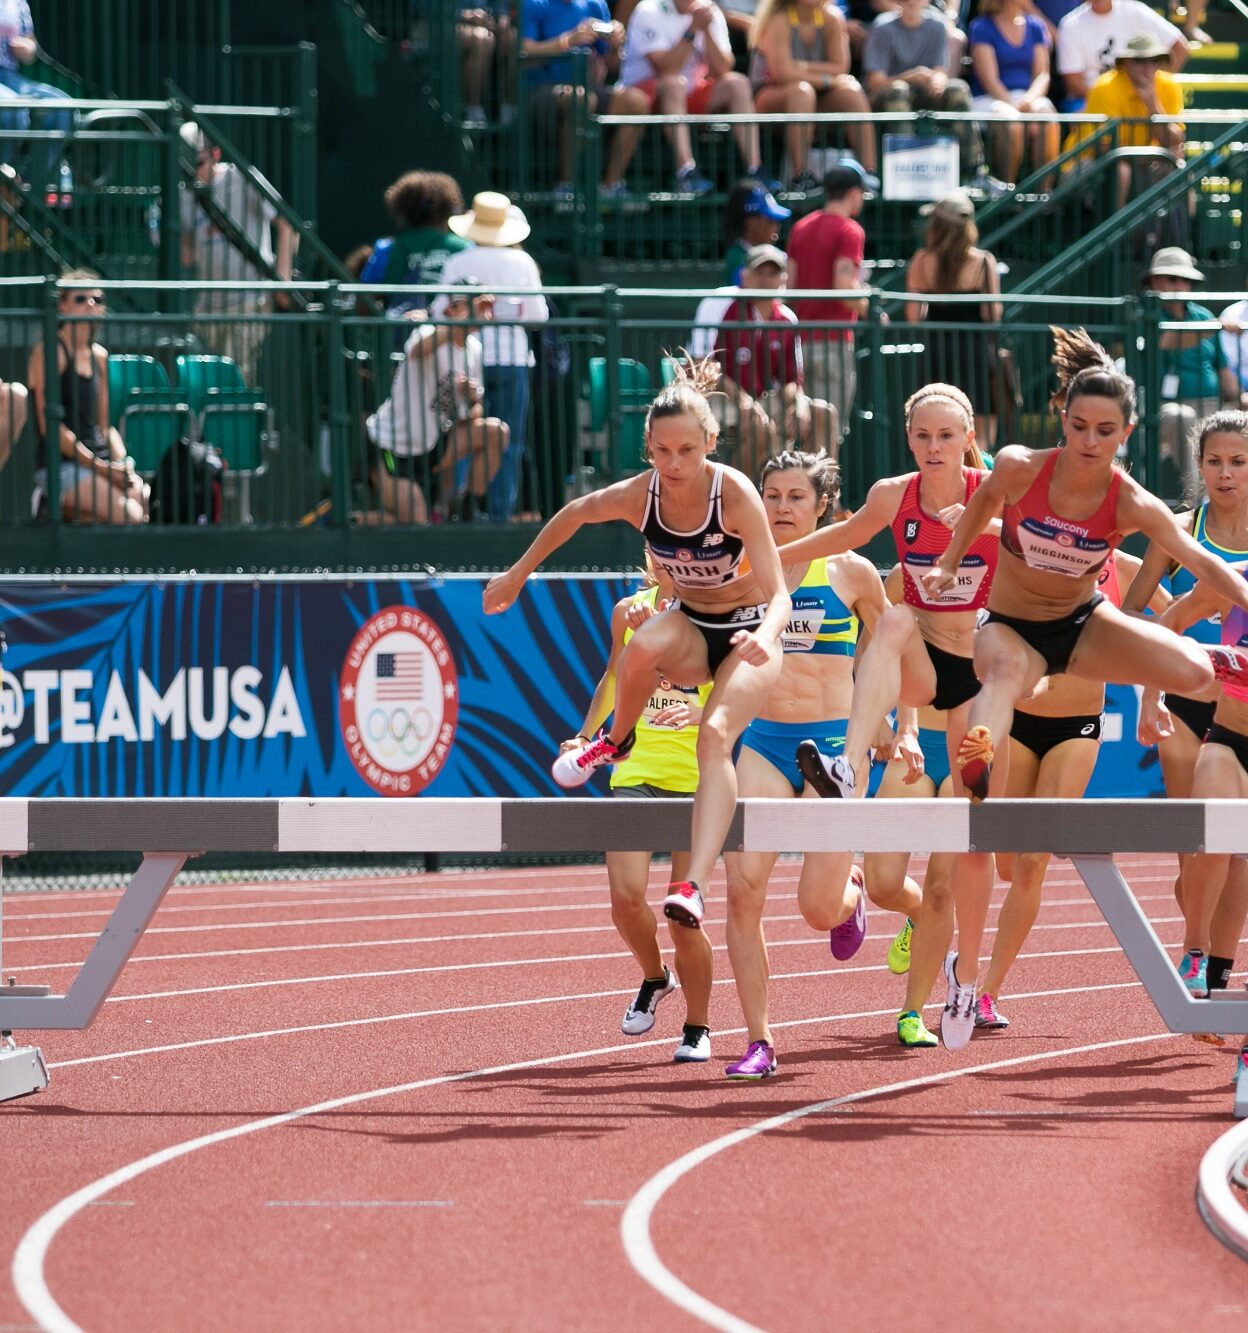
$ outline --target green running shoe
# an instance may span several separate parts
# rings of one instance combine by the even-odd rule
[[[937,1036],[927,1029],[920,1014],[914,1010],[901,1012],[897,1018],[897,1033],[899,1045],[910,1048],[936,1047],[939,1043]]]
[[[888,950],[887,961],[890,972],[897,975],[904,975],[910,970],[911,942],[914,924],[908,916]]]

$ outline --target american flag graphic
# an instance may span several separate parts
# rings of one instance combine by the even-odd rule
[[[417,652],[400,652],[396,653],[377,653],[376,658],[376,697],[378,701],[389,700],[411,700],[419,697],[422,684],[422,655]]]

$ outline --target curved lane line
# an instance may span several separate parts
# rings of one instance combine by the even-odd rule
[[[1235,1196],[1230,1186],[1229,1177],[1234,1166],[1248,1154],[1248,1120],[1221,1135],[1205,1153],[1200,1166],[1197,1185],[1197,1206],[1202,1218],[1213,1235],[1241,1259],[1248,1260],[1248,1213]]]
[[[875,1097],[922,1088],[961,1077],[1078,1054],[1176,1038],[1178,1034],[1165,1033],[1084,1045],[1007,1059],[923,1076],[814,1103],[767,1119],[711,1141],[683,1155],[658,1172],[630,1200],[621,1218],[621,1236],[627,1257],[638,1274],[665,1299],[715,1329],[730,1333],[763,1333],[757,1326],[718,1306],[676,1277],[659,1257],[650,1236],[650,1220],[656,1206],[671,1187],[692,1170],[723,1151],[760,1134],[786,1126],[802,1118]]]

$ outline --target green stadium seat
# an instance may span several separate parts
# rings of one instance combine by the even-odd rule
[[[125,404],[133,391],[168,391],[171,386],[165,370],[151,355],[110,354],[108,362],[109,412],[110,425],[119,426]]]
[[[198,414],[204,410],[210,390],[217,389],[246,390],[248,387],[237,364],[229,358],[213,355],[182,354],[176,357],[176,376],[178,384],[186,394],[193,410]]]
[[[650,370],[642,363],[630,358],[620,358],[617,363],[619,395],[623,420],[618,446],[617,465],[611,469],[614,474],[639,466],[644,446],[645,413],[653,396]],[[607,360],[601,356],[589,359],[589,385],[590,429],[598,433],[605,429],[607,417]]]
[[[194,435],[194,422],[190,407],[180,392],[167,386],[163,388],[133,388],[121,401],[121,411],[118,418],[118,428],[138,474],[149,477],[155,474],[162,458],[172,444],[179,439]]]
[[[179,387],[185,394],[197,421],[199,438],[219,451],[226,462],[225,484],[228,499],[236,493],[239,499],[239,517],[245,522],[251,519],[251,479],[267,470],[266,445],[270,438],[270,407],[258,390],[248,388],[236,363],[227,357],[183,354],[178,356],[176,362]]]

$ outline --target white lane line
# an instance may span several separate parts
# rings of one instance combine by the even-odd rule
[[[1035,1053],[958,1069],[943,1071],[821,1101],[774,1116],[717,1138],[679,1157],[649,1179],[629,1202],[621,1221],[621,1237],[625,1253],[637,1273],[666,1300],[713,1328],[729,1333],[762,1333],[756,1326],[719,1306],[678,1279],[660,1259],[650,1235],[650,1218],[665,1194],[685,1175],[721,1152],[766,1132],[785,1127],[801,1119],[878,1097],[906,1092],[959,1078],[1034,1063],[1144,1043],[1177,1039],[1176,1034],[1165,1033],[1086,1044],[1054,1051]]]
[[[21,1303],[45,1333],[84,1333],[54,1299],[46,1282],[45,1263],[50,1246],[62,1228],[89,1204],[152,1170],[206,1148],[303,1118],[427,1088],[594,1058],[669,1043],[669,1037],[574,1052],[424,1079],[404,1084],[352,1094],[253,1121],[171,1145],[121,1167],[70,1194],[43,1213],[23,1235],[15,1251],[11,1270],[14,1287]],[[1041,1059],[1043,1055],[1032,1055],[982,1066],[989,1069]],[[875,1091],[872,1095],[940,1080],[930,1077]],[[778,1025],[786,1027],[829,1021],[830,1015]],[[644,1241],[649,1246],[648,1221],[650,1208],[645,1215]],[[980,1071],[973,1069],[949,1072],[949,1076]],[[624,1221],[628,1219],[634,1203],[630,1203]],[[667,1275],[656,1254],[655,1263]],[[1154,1036],[1133,1041],[1164,1039]],[[1123,1041],[1102,1045],[1131,1044]]]
[[[433,1018],[508,1009],[525,1009],[539,1006],[635,995],[635,987],[626,989],[506,1000],[468,1005],[382,1015],[234,1034],[80,1057],[48,1063],[49,1070],[66,1068],[272,1038]],[[1015,1004],[1019,1000],[1140,988],[1139,981],[1132,981],[1019,993],[998,997]],[[851,1012],[811,1019],[771,1023],[773,1030],[825,1021],[843,1022],[865,1018],[895,1017],[898,1011],[896,1005],[880,1010]],[[771,980],[795,980],[841,975],[842,968],[778,975]],[[725,1036],[743,1033],[745,1028],[719,1029],[717,1036]],[[720,978],[713,985],[732,985],[732,978]],[[924,1009],[940,1009],[940,1002],[925,1004]],[[655,1042],[640,1042],[638,1046],[651,1045]],[[635,1049],[632,1044],[618,1049]]]
[[[398,1200],[374,1199],[372,1200],[266,1200],[264,1206],[274,1208],[453,1208],[453,1200]]]
[[[628,950],[621,951],[433,965],[287,978],[276,978],[161,991],[110,996],[106,1002],[110,1004],[176,998],[241,991],[369,979],[522,967],[619,960],[632,957]],[[772,979],[805,975],[819,976],[882,973],[890,971],[884,963],[840,967],[811,973],[777,974]],[[1055,950],[1019,954],[1019,959],[1085,956],[1091,954],[1122,952],[1117,944],[1073,950]],[[824,936],[813,935],[768,942],[769,951],[784,947],[826,948]],[[719,953],[728,951],[726,944],[714,944],[711,951]],[[1033,927],[1033,932],[1045,927]],[[984,933],[993,933],[990,927]]]

